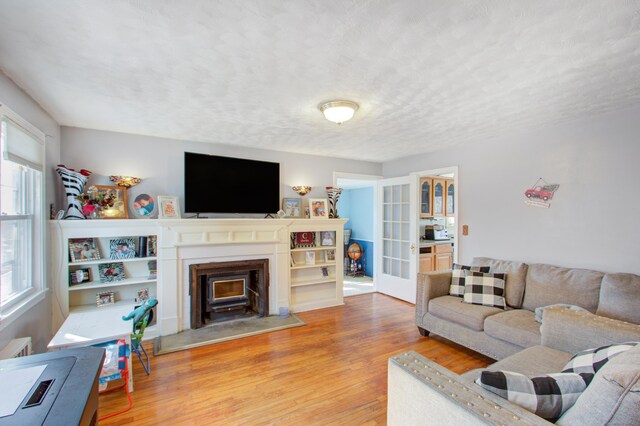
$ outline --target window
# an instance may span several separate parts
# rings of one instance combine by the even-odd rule
[[[0,321],[4,319],[23,306],[43,289],[43,259],[44,237],[43,233],[44,219],[43,186],[44,135],[5,106],[0,104],[0,114],[1,126],[0,143],[2,154],[0,161],[0,218],[1,236],[0,261],[1,265],[0,288]]]

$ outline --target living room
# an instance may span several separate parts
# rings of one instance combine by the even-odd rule
[[[640,229],[637,223],[640,144],[639,7],[635,2],[574,1],[516,5],[509,3],[351,2],[267,5],[260,2],[176,5],[145,2],[0,1],[0,7],[0,103],[44,136],[42,224],[44,230],[43,269],[35,296],[19,308],[0,307],[0,349],[16,338],[30,336],[35,353],[45,353],[62,317],[53,283],[60,272],[51,254],[53,241],[50,211],[66,210],[67,198],[56,165],[92,171],[87,185],[111,185],[109,175],[132,175],[143,179],[128,194],[174,195],[184,208],[184,152],[189,152],[280,163],[280,198],[327,198],[337,172],[405,179],[426,170],[457,167],[456,263],[470,265],[476,256],[639,275]],[[133,414],[113,418],[142,424],[161,423],[162,392],[177,382],[186,396],[196,392],[175,377],[187,373],[196,386],[203,384],[197,376],[212,363],[218,373],[231,366],[233,356],[247,356],[256,364],[260,384],[272,380],[284,388],[290,379],[300,395],[262,393],[247,380],[238,387],[257,393],[248,399],[256,410],[250,413],[239,395],[214,404],[231,423],[240,422],[237,412],[247,414],[247,424],[321,422],[298,416],[293,408],[281,415],[267,414],[269,398],[281,411],[289,404],[312,418],[324,410],[342,413],[328,419],[339,424],[385,421],[387,358],[412,349],[457,372],[489,365],[491,359],[440,337],[421,337],[414,321],[415,305],[377,293],[344,298],[345,305],[299,313],[306,326],[152,358],[153,372],[147,377],[137,364]],[[327,373],[340,359],[329,360],[332,341],[326,334],[332,333],[355,354],[340,352],[360,374],[373,369],[370,383],[338,367],[334,371],[372,390],[331,398],[334,386],[315,396],[298,381],[316,379],[284,366],[271,372],[260,360],[286,356],[286,348],[316,364],[308,367],[319,383],[348,383]],[[318,105],[340,98],[358,103],[352,119],[339,125],[326,120]],[[545,207],[528,204],[524,194],[540,178],[559,187]],[[302,197],[292,189],[298,185],[311,186],[311,192]],[[177,410],[181,403],[174,393],[166,403]],[[160,309],[169,306],[170,297],[158,297]],[[182,422],[208,422],[181,414]],[[348,323],[358,324],[355,335],[349,334]],[[197,405],[193,412],[213,415]],[[107,399],[107,406],[118,406],[118,400]],[[251,187],[239,197],[252,197]],[[358,352],[371,359],[358,361]]]

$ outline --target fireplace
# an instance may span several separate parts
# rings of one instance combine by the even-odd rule
[[[214,262],[190,265],[190,291],[191,329],[200,328],[210,323],[251,316],[267,316],[269,312],[269,259],[264,259],[223,262]]]

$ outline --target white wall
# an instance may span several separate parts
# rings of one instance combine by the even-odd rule
[[[536,131],[524,131],[492,140],[475,140],[462,147],[384,163],[383,174],[385,178],[405,175],[411,172],[457,165],[459,169],[459,200],[460,224],[469,224],[469,236],[460,236],[460,261],[466,263],[476,255],[610,271],[640,273],[638,258],[640,251],[640,106],[608,114],[594,119],[563,124]],[[535,183],[540,176],[548,182],[560,184],[549,209],[536,208],[524,204],[524,191]]]
[[[375,163],[239,147],[229,145],[194,142],[70,127],[62,127],[62,137],[61,160],[66,166],[78,169],[84,168],[94,173],[89,180],[89,184],[111,184],[108,180],[108,175],[131,175],[143,178],[142,183],[131,189],[129,196],[143,192],[154,194],[179,195],[181,199],[181,205],[184,213],[184,152],[195,152],[276,162],[280,162],[281,178],[281,197],[299,197],[292,191],[291,186],[304,184],[312,186],[312,191],[304,197],[305,202],[311,197],[326,197],[325,187],[332,185],[334,171],[367,174],[381,174],[381,164]],[[246,193],[240,196],[251,196],[252,189],[248,188]]]
[[[28,95],[24,92],[7,77],[0,72],[0,101],[47,135],[46,140],[46,163],[47,167],[45,171],[47,210],[44,215],[48,218],[48,207],[50,203],[56,203],[60,196],[60,191],[56,179],[54,168],[58,164],[60,156],[60,129],[57,123]],[[42,301],[0,332],[0,348],[4,347],[10,339],[15,337],[32,336],[35,351],[42,352],[46,350],[46,346],[51,338],[51,298],[49,293]],[[50,271],[45,266],[45,284],[50,282],[49,275]],[[46,237],[49,242],[48,226],[46,226]]]

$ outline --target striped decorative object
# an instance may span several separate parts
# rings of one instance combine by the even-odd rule
[[[82,193],[88,178],[92,173],[83,169],[80,172],[70,169],[63,165],[58,165],[56,169],[62,180],[65,190],[65,194],[67,198],[67,208],[63,219],[86,219],[82,213],[82,206],[77,196]]]

